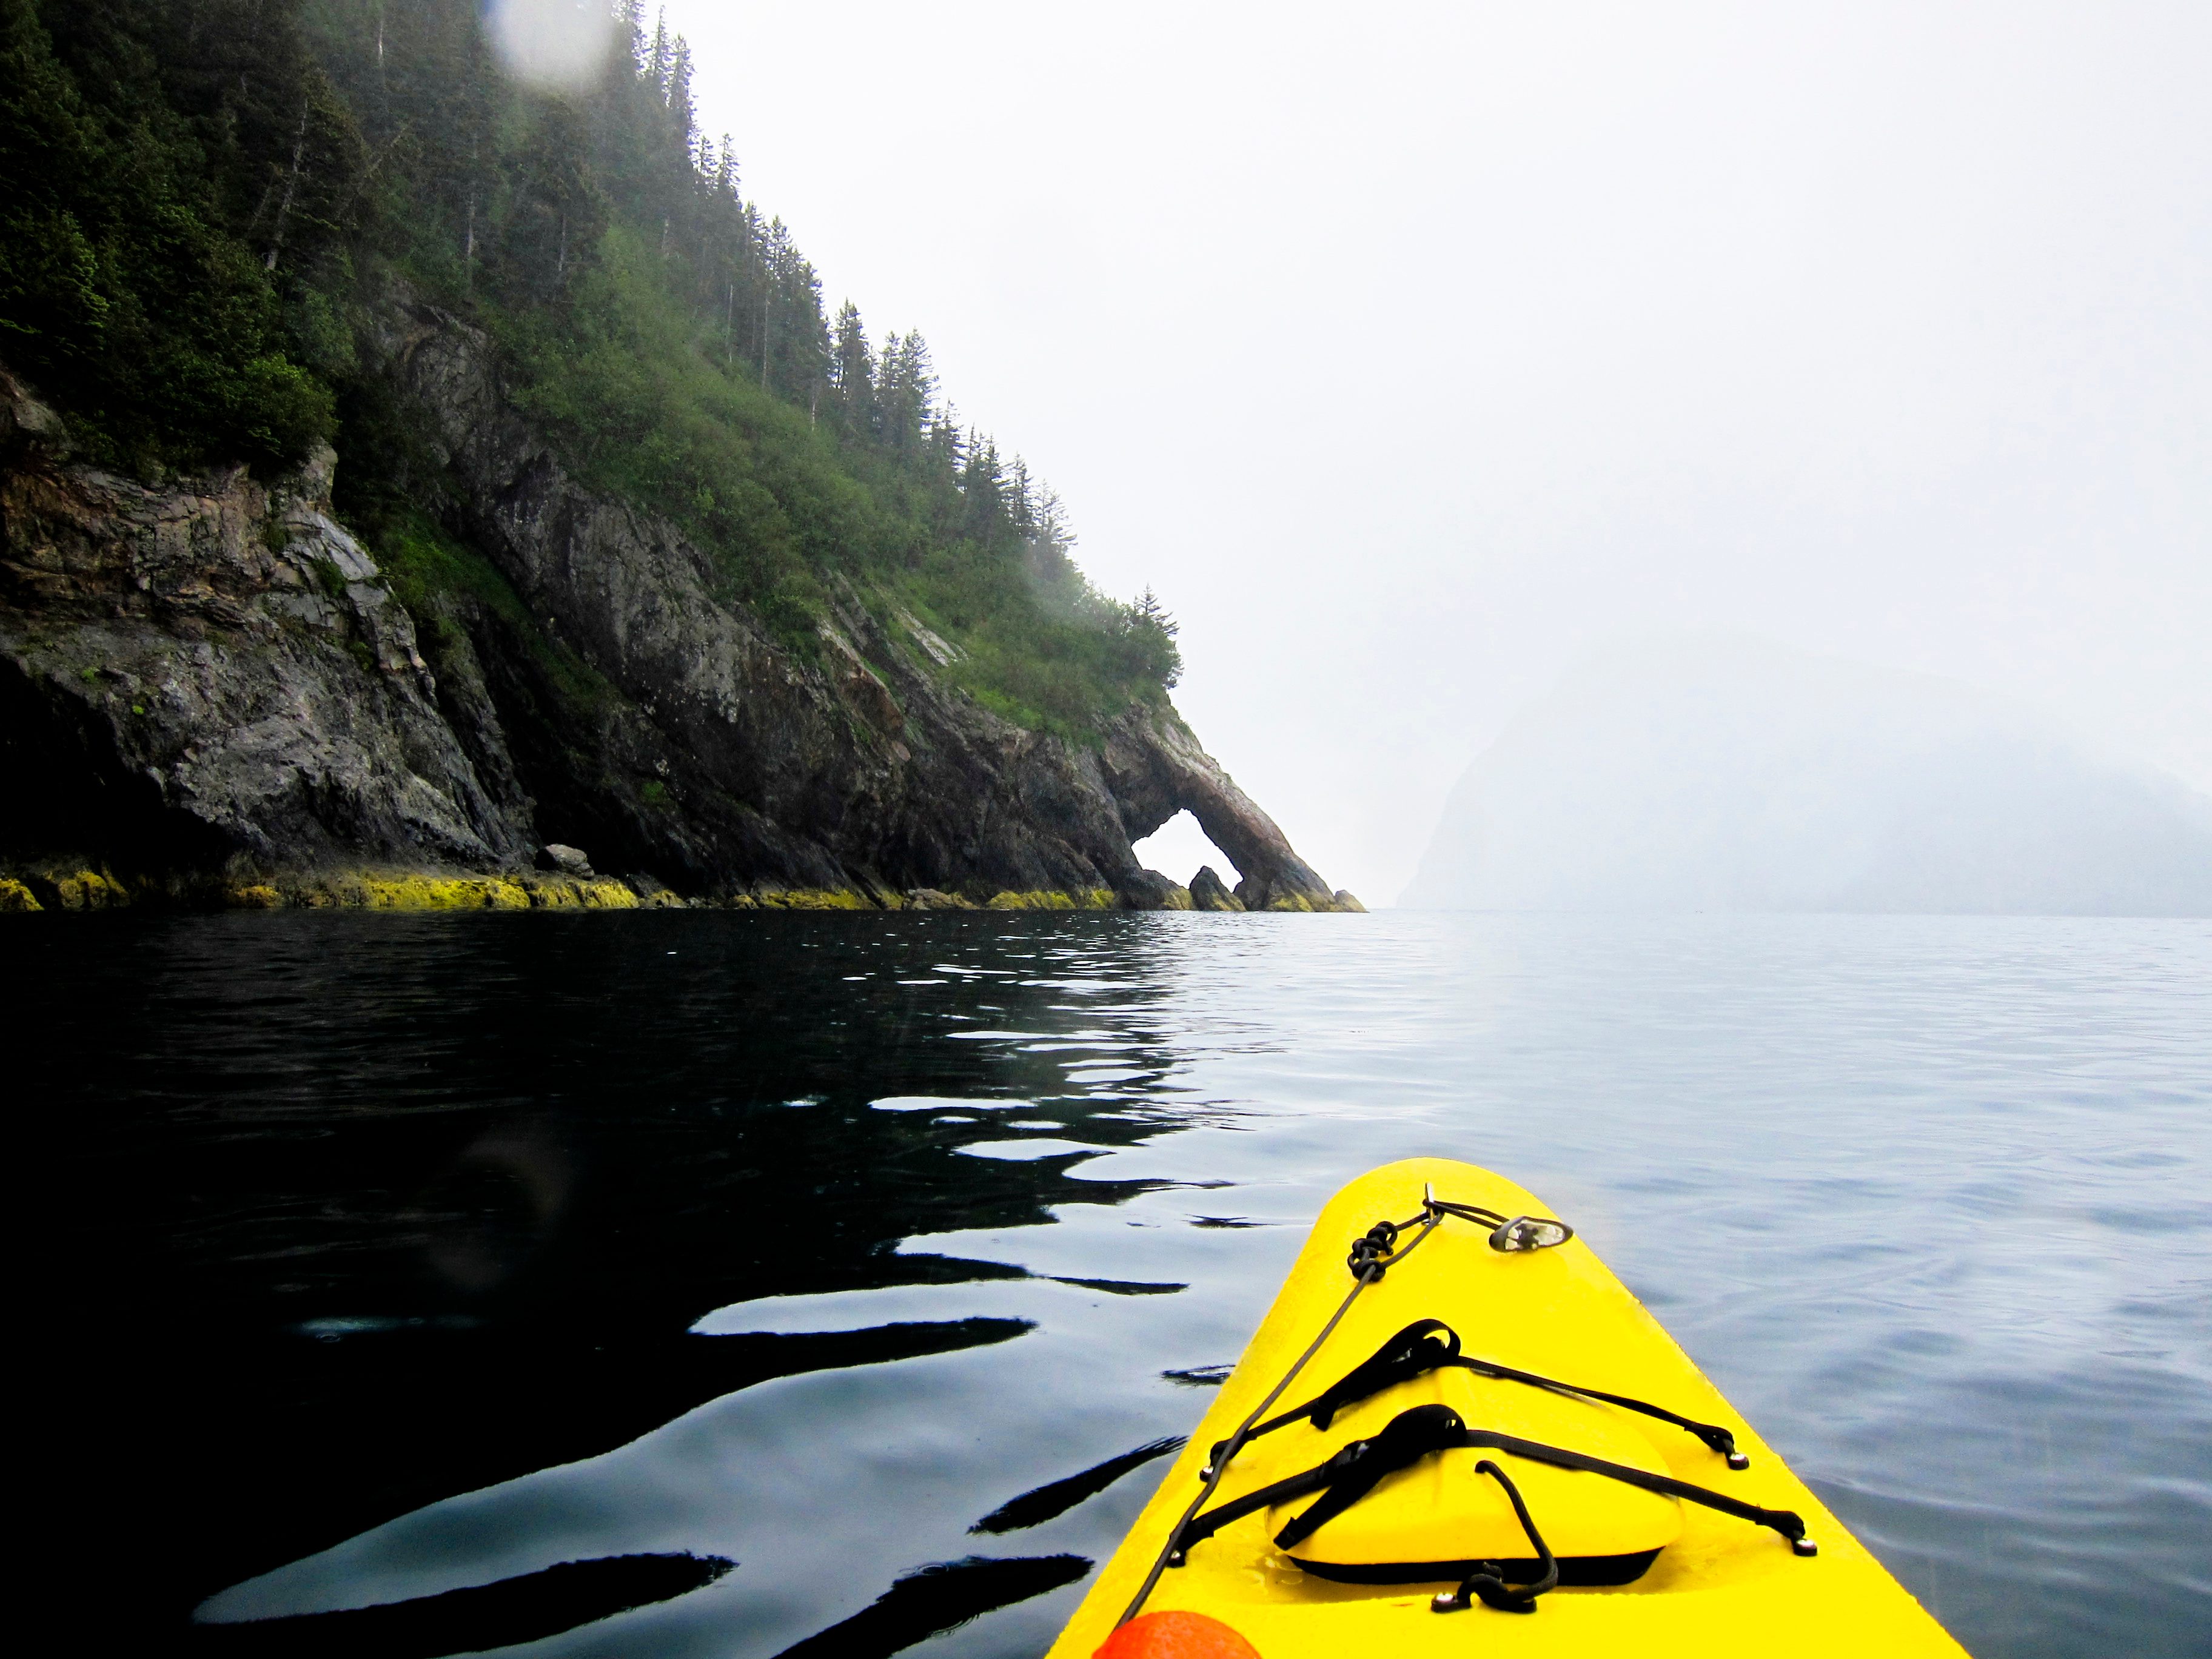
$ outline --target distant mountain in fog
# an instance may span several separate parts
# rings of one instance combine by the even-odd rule
[[[1644,644],[1583,669],[1516,719],[1459,781],[1402,905],[1413,908],[1879,911],[2212,915],[2212,799],[2149,768],[2098,750],[2054,722],[1944,679],[1879,669],[1733,636]]]

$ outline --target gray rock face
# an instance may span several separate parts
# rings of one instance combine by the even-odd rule
[[[268,863],[373,860],[494,868],[520,858],[527,846],[526,812],[487,792],[441,712],[408,613],[392,599],[373,561],[328,514],[329,453],[295,479],[265,487],[237,469],[157,490],[58,459],[52,418],[0,374],[10,442],[0,461],[0,761],[11,786],[0,832],[14,850],[89,847],[140,864],[215,864],[236,855]]]
[[[544,867],[571,876],[589,877],[594,873],[586,854],[575,848],[555,842],[545,847],[541,850],[541,861]]]
[[[842,584],[811,661],[778,645],[744,606],[717,597],[713,560],[667,522],[585,489],[513,409],[487,339],[443,312],[394,298],[381,320],[382,368],[442,464],[445,517],[511,587],[519,605],[449,591],[406,611],[369,556],[331,517],[327,453],[298,477],[264,485],[239,470],[155,489],[70,463],[59,423],[11,380],[0,381],[0,754],[18,803],[0,810],[0,849],[20,854],[68,848],[145,866],[297,868],[367,860],[483,871],[529,866],[539,847],[592,848],[595,862],[699,896],[830,889],[888,903],[916,889],[975,902],[1007,893],[1107,893],[1134,908],[1188,905],[1183,889],[1139,865],[1130,845],[1187,808],[1248,875],[1239,893],[1251,908],[1334,908],[1330,890],[1165,704],[1126,709],[1092,748],[1013,726],[939,678],[952,647],[884,598]]]
[[[1206,836],[1245,875],[1236,893],[1247,908],[1334,908],[1333,896],[1324,880],[1301,860],[1274,822],[1242,791],[1177,717],[1155,722],[1124,720],[1109,732],[1101,757],[1107,787],[1119,804],[1127,837],[1141,841],[1180,811],[1189,810]]]
[[[1200,868],[1188,884],[1194,908],[1201,910],[1241,912],[1247,907],[1231,892],[1218,873],[1208,865]]]

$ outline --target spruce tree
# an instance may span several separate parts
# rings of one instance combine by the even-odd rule
[[[477,0],[0,0],[0,358],[60,404],[91,453],[116,465],[297,461],[343,410],[341,508],[375,515],[434,506],[441,487],[356,349],[356,331],[398,286],[481,325],[500,343],[525,412],[590,486],[665,514],[686,529],[739,598],[805,650],[830,572],[878,582],[968,644],[960,675],[1018,718],[1079,729],[1121,696],[1156,696],[1176,669],[1173,622],[1152,598],[1123,607],[1092,591],[1067,556],[1074,539],[1058,495],[987,435],[965,435],[918,330],[869,339],[856,307],[824,309],[818,276],[783,223],[743,198],[733,141],[697,132],[690,45],[635,0],[618,0],[606,63],[589,86],[560,96],[511,82],[494,55]]]

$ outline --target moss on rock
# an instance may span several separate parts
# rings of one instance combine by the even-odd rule
[[[116,908],[140,901],[173,907],[235,909],[344,908],[398,911],[567,910],[710,908],[824,913],[889,910],[1106,911],[1123,908],[1112,889],[1003,890],[981,901],[951,891],[920,888],[903,894],[887,888],[764,888],[690,900],[645,875],[632,878],[520,870],[487,873],[368,869],[234,875],[224,881],[171,879],[167,884],[140,876],[129,885],[108,871],[73,863],[0,875],[0,914]],[[1285,894],[1267,904],[1269,910],[1292,912],[1360,908],[1346,892],[1332,900]],[[1190,889],[1170,884],[1157,908],[1182,911],[1199,909]]]
[[[40,908],[72,911],[100,910],[128,907],[133,901],[132,891],[104,869],[62,866],[26,872],[23,883],[38,901]]]
[[[355,908],[415,912],[555,909],[629,909],[647,902],[628,884],[609,878],[574,878],[521,872],[502,874],[458,875],[430,872],[357,870],[234,883],[224,890],[224,902],[237,908]]]
[[[1116,899],[1110,889],[1098,888],[1070,892],[1057,890],[1000,891],[988,900],[984,908],[1000,910],[1038,910],[1060,911],[1112,909],[1116,907]]]
[[[961,895],[934,889],[923,888],[911,890],[905,896],[904,908],[919,910],[974,910],[980,908],[975,902]]]
[[[861,893],[852,889],[796,889],[761,892],[757,896],[762,908],[813,911],[848,911],[871,910],[879,908]]]

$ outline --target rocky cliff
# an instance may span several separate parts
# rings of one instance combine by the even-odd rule
[[[1139,865],[1131,845],[1186,809],[1238,866],[1245,908],[1355,908],[1329,889],[1166,705],[1132,704],[1085,742],[1020,728],[980,706],[945,677],[958,650],[885,595],[834,578],[830,615],[796,646],[720,588],[713,560],[670,523],[586,489],[514,407],[488,339],[450,314],[396,295],[377,318],[378,367],[436,468],[432,581],[374,556],[334,517],[330,451],[295,475],[263,481],[241,468],[149,485],[73,459],[65,427],[27,388],[0,372],[0,847],[20,903],[148,892],[236,902],[517,903],[702,901],[775,905],[977,903],[1189,908],[1188,890]],[[552,848],[581,848],[608,880]]]

